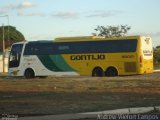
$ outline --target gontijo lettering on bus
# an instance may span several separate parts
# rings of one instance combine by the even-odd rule
[[[103,54],[101,54],[95,55],[90,54],[88,55],[72,55],[70,56],[70,60],[105,60],[106,58],[107,57]]]

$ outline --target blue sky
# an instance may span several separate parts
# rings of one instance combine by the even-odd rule
[[[38,40],[47,39],[51,40],[57,37],[74,36],[85,36],[91,35],[91,33],[95,32],[94,30],[98,25],[102,25],[106,26],[108,25],[115,26],[123,24],[123,25],[127,25],[131,26],[131,30],[129,31],[128,35],[148,35],[152,37],[155,46],[160,44],[160,4],[160,0],[24,0],[0,0],[0,16],[9,15],[9,21],[10,25],[15,26],[18,30],[22,32],[27,40]],[[0,24],[4,24],[7,25],[7,17],[0,17]]]

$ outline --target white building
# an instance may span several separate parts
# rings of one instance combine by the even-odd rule
[[[8,61],[9,57],[9,53],[8,50],[5,54],[4,63],[3,65],[3,54],[0,54],[0,73],[4,72],[7,73],[8,71]],[[4,67],[4,68],[3,69],[3,67]],[[3,70],[4,70],[4,71],[3,72]]]

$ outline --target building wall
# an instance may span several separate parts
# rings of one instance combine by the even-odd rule
[[[4,64],[4,72],[8,72],[8,57],[9,56],[5,55]],[[0,73],[3,72],[3,55],[0,55]]]

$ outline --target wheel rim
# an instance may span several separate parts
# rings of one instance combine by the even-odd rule
[[[95,77],[102,77],[103,75],[103,70],[101,68],[97,68],[93,71],[92,76]]]
[[[25,78],[29,79],[34,78],[34,74],[33,70],[29,69],[25,71]]]
[[[116,69],[114,68],[109,68],[105,73],[106,76],[109,77],[113,77],[118,76],[118,73]]]

